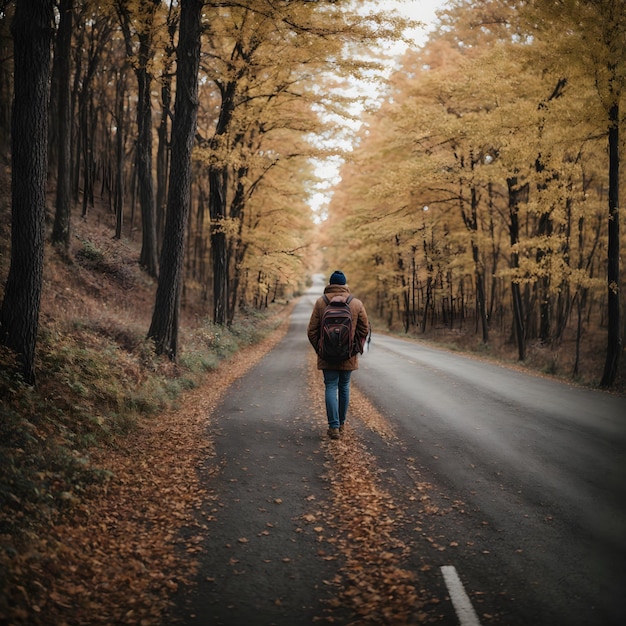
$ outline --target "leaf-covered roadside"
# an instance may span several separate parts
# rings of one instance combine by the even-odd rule
[[[351,389],[350,416],[343,437],[338,441],[326,441],[326,479],[329,483],[332,496],[330,504],[313,514],[308,515],[304,522],[318,524],[320,539],[328,546],[320,552],[342,563],[330,584],[337,588],[337,594],[330,604],[330,608],[342,607],[352,611],[352,625],[382,624],[405,626],[433,621],[432,606],[438,604],[439,600],[423,589],[417,573],[406,566],[406,558],[414,547],[409,544],[400,531],[405,521],[405,503],[381,484],[376,457],[370,454],[351,424],[360,421],[384,440],[392,441],[395,437],[392,427],[358,390]],[[431,498],[425,493],[429,486],[421,484],[415,486],[415,494],[410,497],[425,504]],[[319,383],[311,374],[309,380],[312,397],[318,397],[316,412],[324,414],[322,398],[314,390]],[[420,514],[427,515],[423,507]],[[308,371],[313,372],[312,363]]]
[[[37,519],[37,523],[21,534],[18,544],[4,530],[1,536],[0,569],[2,575],[2,595],[0,599],[0,622],[18,625],[70,624],[159,624],[169,604],[169,596],[189,580],[194,570],[194,555],[198,550],[196,537],[203,531],[194,513],[206,497],[198,481],[197,468],[212,451],[207,425],[211,412],[225,389],[263,356],[283,336],[284,326],[260,343],[241,350],[208,375],[202,385],[184,394],[176,408],[140,421],[128,436],[116,439],[111,446],[93,449],[88,466],[97,468],[99,480],[83,489],[80,497],[67,492],[65,509]],[[1,524],[4,529],[15,523],[16,508],[3,495]]]

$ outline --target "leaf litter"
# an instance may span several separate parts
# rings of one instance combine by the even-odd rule
[[[208,377],[205,384],[185,395],[177,409],[140,423],[136,431],[113,447],[92,452],[92,463],[111,473],[108,484],[73,508],[38,544],[15,565],[21,584],[15,585],[12,615],[0,617],[15,626],[117,624],[154,626],[162,623],[172,605],[172,595],[193,581],[198,569],[197,561],[213,515],[222,505],[214,493],[200,485],[198,468],[215,477],[221,472],[215,461],[212,442],[207,436],[207,424],[224,391],[282,339],[287,330],[287,323],[264,342],[240,352]],[[321,547],[317,555],[324,561],[337,561],[338,569],[334,577],[323,582],[337,591],[320,621],[334,622],[334,609],[347,609],[352,615],[351,626],[372,624],[407,625],[427,622],[426,605],[437,602],[420,589],[417,574],[402,564],[410,549],[397,532],[405,511],[380,484],[380,469],[353,429],[348,426],[346,439],[322,444],[331,496],[330,503],[307,499],[317,509],[302,516],[303,523],[312,524]],[[356,389],[352,391],[351,410],[372,431],[388,442],[396,437],[390,425]],[[318,419],[324,424],[325,416],[311,359],[310,393]],[[411,498],[425,502],[427,514],[429,484],[416,482],[417,495]],[[278,506],[283,500],[275,498],[269,501]],[[249,539],[241,536],[239,544]]]
[[[324,442],[326,478],[330,485],[331,499],[318,514],[305,516],[305,521],[313,523],[321,519],[334,530],[334,536],[326,540],[341,557],[342,563],[333,581],[326,581],[337,589],[336,596],[328,604],[331,609],[347,608],[353,615],[350,625],[382,624],[400,626],[423,623],[430,619],[425,607],[433,601],[420,589],[417,574],[404,566],[403,562],[410,553],[410,546],[400,538],[399,527],[405,516],[403,509],[379,482],[380,470],[373,455],[369,453],[353,428],[348,426],[342,439]],[[370,429],[386,440],[393,439],[395,435],[390,425],[357,390],[352,388],[350,416],[356,416]],[[326,420],[322,396],[319,392],[319,376],[312,360],[309,369],[310,396],[315,399],[315,412],[322,423]]]
[[[214,454],[212,443],[207,436],[207,424],[212,412],[229,386],[255,364],[282,339],[288,328],[288,309],[280,329],[261,343],[242,350],[209,375],[203,385],[185,394],[176,409],[140,422],[136,430],[113,447],[91,451],[91,463],[109,472],[110,480],[77,503],[57,522],[50,526],[45,536],[34,537],[29,553],[16,555],[12,564],[13,585],[8,589],[4,614],[0,610],[0,622],[18,626],[64,626],[102,624],[153,626],[163,623],[163,617],[172,605],[172,596],[183,585],[190,584],[197,571],[197,561],[212,514],[205,509],[208,501],[219,507],[216,497],[200,484],[198,471]]]

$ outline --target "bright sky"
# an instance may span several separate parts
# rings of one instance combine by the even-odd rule
[[[425,28],[418,29],[413,33],[413,37],[418,46],[425,41],[429,26],[436,20],[436,11],[445,4],[448,0],[378,0],[377,4],[382,7],[388,10],[396,9],[402,15],[411,19],[418,20],[425,24]]]
[[[436,11],[445,4],[448,0],[371,0],[369,4],[376,4],[388,11],[397,10],[402,16],[422,22],[424,26],[415,30],[411,34],[416,46],[423,44],[428,36],[428,31],[436,19]],[[316,172],[324,181],[318,186],[319,191],[313,194],[310,200],[311,207],[319,220],[324,219],[323,214],[332,194],[332,187],[339,182],[338,172],[341,166],[341,159],[338,158],[317,163]],[[406,50],[404,44],[397,44],[392,50],[398,57]]]

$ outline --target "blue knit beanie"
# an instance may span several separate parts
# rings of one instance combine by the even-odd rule
[[[329,284],[346,285],[346,278],[342,271],[337,270],[330,276],[329,283]]]

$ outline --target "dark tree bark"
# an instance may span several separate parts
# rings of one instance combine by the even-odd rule
[[[85,29],[81,28],[76,35],[74,55],[74,78],[72,82],[71,97],[71,138],[70,142],[71,150],[71,154],[70,161],[72,170],[71,175],[71,190],[73,202],[77,204],[79,197],[80,165],[81,161],[80,156],[81,152],[80,143],[80,127],[76,120],[80,109],[81,97],[82,72],[83,55],[76,53],[76,49],[81,50],[84,44],[85,36]]]
[[[542,273],[542,276],[538,278],[535,288],[539,309],[539,339],[542,344],[546,344],[550,342],[552,334],[553,301],[550,294],[551,284],[551,275],[547,268],[541,266],[549,261],[549,253],[543,248],[538,248],[536,255],[536,260],[537,266]],[[542,240],[545,239],[550,240],[553,235],[553,228],[551,210],[540,216],[537,232],[538,237]]]
[[[606,360],[600,386],[606,388],[612,386],[617,375],[620,355],[622,347],[620,320],[620,287],[619,264],[620,251],[619,228],[619,178],[620,174],[619,131],[620,118],[619,111],[619,99],[618,96],[609,111],[609,129],[608,140],[609,162],[609,195],[608,246],[608,270],[607,274],[608,290],[608,327]]]
[[[553,300],[551,294],[551,273],[547,270],[535,283],[536,298],[539,308],[539,338],[542,343],[548,343],[551,339],[552,332]],[[537,228],[537,236],[540,241],[551,239],[553,232],[553,222],[552,217],[553,207],[549,206],[540,216]],[[545,157],[540,152],[535,161],[535,170],[537,174],[545,178],[537,186],[539,193],[547,188],[549,183],[558,179],[558,173],[553,171],[546,175]],[[550,102],[561,97],[568,83],[567,79],[562,78],[558,80],[553,91],[545,101],[540,102],[538,108],[542,112]],[[548,256],[555,253],[546,249],[545,244],[541,244],[536,253],[536,261],[538,268],[550,260]],[[546,119],[542,118],[539,125],[539,137],[542,138]]]
[[[226,235],[222,224],[224,216],[221,212],[225,206],[222,198],[224,186],[221,182],[223,171],[219,173],[217,169],[209,173],[209,179],[211,188],[209,200],[211,219],[210,237],[213,268],[213,323],[221,325],[225,324],[227,317],[229,268]]]
[[[95,21],[89,20],[89,28],[85,37],[77,45],[85,47],[87,66],[83,74],[81,55],[77,55],[75,82],[72,98],[74,108],[74,97],[78,106],[78,112],[72,111],[72,120],[76,117],[78,121],[77,136],[71,140],[76,143],[76,151],[73,178],[73,196],[78,202],[81,162],[83,171],[83,192],[82,217],[86,217],[89,205],[93,206],[94,201],[93,192],[94,170],[93,145],[93,132],[96,126],[96,112],[93,105],[93,95],[92,82],[102,58],[102,53],[105,46],[109,45],[112,28],[111,20],[108,15],[97,16]]]
[[[423,246],[427,265],[426,268],[428,273],[427,274],[426,293],[424,299],[424,305],[423,314],[421,322],[421,332],[425,335],[427,327],[428,312],[432,303],[433,295],[433,278],[434,266],[430,260],[431,256],[430,252],[428,249],[429,244],[426,240],[426,230],[424,232]]]
[[[219,156],[209,167],[209,209],[211,221],[211,231],[210,236],[213,267],[213,323],[222,325],[226,323],[228,306],[229,268],[229,262],[226,237],[223,227],[223,221],[227,216],[228,167],[221,160]],[[229,128],[235,106],[236,81],[232,81],[224,85],[219,84],[221,95],[221,106],[215,133],[211,140],[210,147],[215,153],[219,153],[220,145]]]
[[[87,215],[89,206],[93,206],[93,152],[92,139],[89,132],[91,127],[90,120],[92,119],[93,111],[91,96],[92,96],[91,89],[83,87],[80,109],[80,132],[83,167],[83,190],[82,209],[81,214],[84,219]]]
[[[152,27],[153,18],[161,0],[151,0],[142,6],[146,13],[144,17],[145,24],[137,33],[139,44],[136,56],[133,52],[132,39],[130,27],[131,21],[126,2],[120,0],[118,7],[120,22],[124,35],[128,58],[136,57],[135,72],[138,84],[137,105],[137,129],[136,156],[135,163],[137,168],[139,201],[141,209],[142,231],[142,244],[139,263],[150,276],[156,277],[158,273],[158,260],[156,226],[156,210],[154,188],[152,173],[152,112],[151,93],[152,77],[148,69],[149,64],[154,54]]]
[[[227,322],[229,326],[233,323],[236,311],[240,280],[240,273],[239,268],[244,258],[247,246],[243,244],[242,236],[244,223],[246,196],[246,190],[242,180],[247,176],[249,168],[245,165],[237,169],[236,178],[237,182],[230,210],[230,217],[237,220],[238,224],[238,229],[237,236],[233,237],[228,247],[227,255],[228,259],[232,259],[234,270],[232,278],[229,285],[229,303],[227,315]]]
[[[152,174],[152,117],[151,94],[151,77],[147,69],[147,64],[150,57],[150,46],[145,35],[141,35],[140,40],[139,66],[136,72],[138,81],[137,122],[138,127],[137,150],[137,157],[136,161],[138,169],[139,194],[142,222],[142,247],[140,255],[140,264],[150,276],[156,277],[158,272],[157,258],[156,227],[156,215],[154,189]]]
[[[175,102],[175,111],[172,129],[172,157],[164,239],[160,259],[160,272],[154,310],[148,336],[154,341],[157,354],[167,354],[170,359],[176,360],[178,348],[178,327],[180,299],[184,262],[184,240],[190,207],[191,177],[191,156],[196,129],[198,102],[198,75],[200,56],[201,20],[203,0],[181,0],[180,30],[177,54],[177,84]]]
[[[470,213],[468,214],[465,210],[462,193],[459,194],[462,219],[471,236],[472,258],[473,257],[476,288],[476,296],[477,318],[481,321],[482,337],[482,343],[487,344],[489,339],[488,324],[486,310],[485,293],[483,277],[483,270],[480,255],[480,251],[476,242],[476,238],[478,231],[478,219],[477,215],[479,199],[476,188],[472,185],[470,195]],[[474,160],[471,156],[471,168],[474,168]]]
[[[45,198],[47,167],[48,103],[51,61],[50,54],[51,50],[54,0],[17,0],[12,29],[14,45],[14,97],[12,115],[12,208],[11,261],[0,316],[0,341],[17,354],[24,380],[31,385],[35,382],[34,362],[43,277]]]
[[[115,152],[116,164],[114,203],[116,222],[115,237],[121,240],[123,227],[124,203],[124,177],[125,145],[124,136],[126,132],[126,126],[124,112],[124,103],[126,96],[126,67],[122,67],[117,77],[115,114],[116,130]]]
[[[156,225],[157,247],[162,240],[163,236],[167,198],[167,175],[169,168],[170,147],[169,140],[169,121],[171,117],[172,69],[174,63],[175,47],[174,42],[178,24],[178,12],[173,9],[173,4],[171,1],[167,20],[169,41],[165,49],[164,68],[161,80],[161,98],[162,108],[160,121],[158,129],[158,142],[156,160],[156,174],[157,178],[156,197]]]
[[[58,117],[56,121],[58,150],[56,203],[55,216],[51,239],[53,243],[61,246],[67,250],[70,243],[71,206],[72,199],[71,194],[71,66],[70,68],[73,5],[74,0],[61,0],[59,5],[60,17],[56,46],[55,69],[57,77],[58,111]]]
[[[4,11],[4,17],[0,26],[0,146],[3,149],[8,148],[10,138],[11,116],[11,100],[13,89],[13,55],[12,44],[9,31],[12,21],[13,5],[4,0],[1,5]]]
[[[509,211],[509,225],[510,243],[514,250],[511,254],[511,266],[513,270],[519,268],[519,258],[518,254],[515,250],[515,246],[519,243],[519,204],[528,193],[528,185],[518,186],[518,182],[517,177],[507,178]],[[511,284],[512,300],[515,332],[518,348],[518,357],[519,361],[525,360],[525,334],[523,304],[519,282],[513,278]]]

